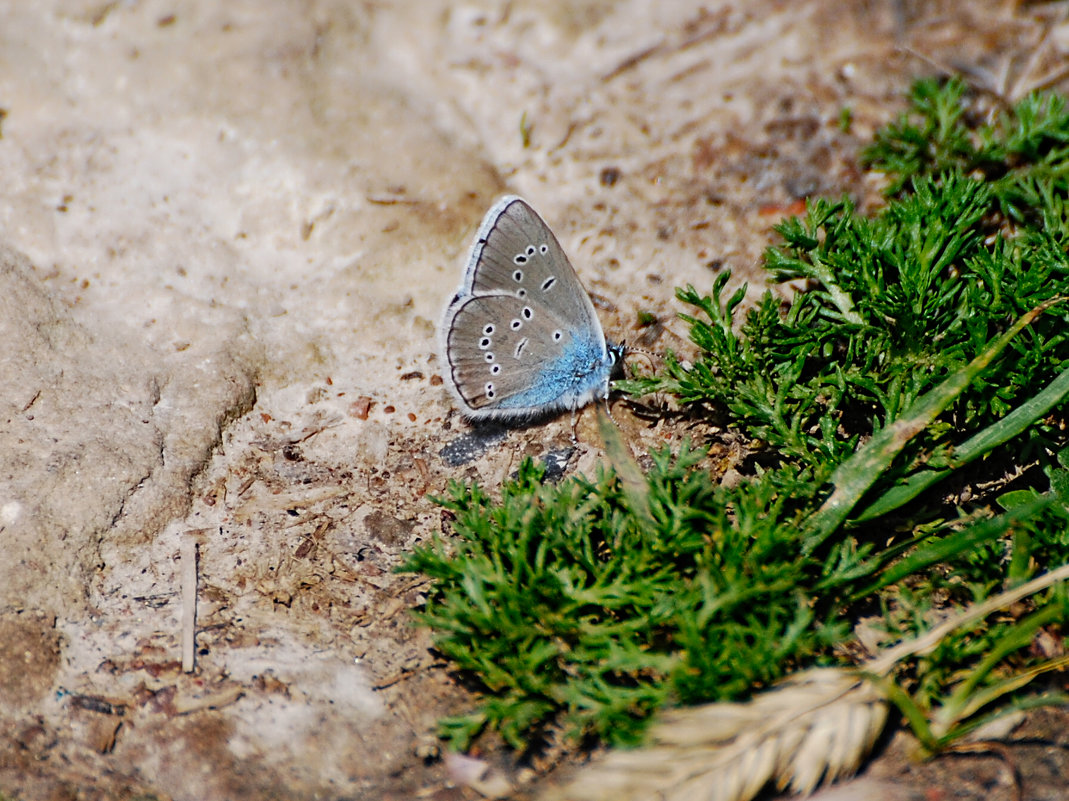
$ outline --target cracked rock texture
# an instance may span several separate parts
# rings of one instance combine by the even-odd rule
[[[1,507],[5,558],[0,564],[0,609],[32,609],[66,616],[86,614],[91,574],[98,564],[100,544],[105,537],[135,544],[150,540],[167,522],[189,511],[191,480],[206,466],[210,451],[219,443],[224,421],[246,412],[254,403],[253,371],[237,336],[176,356],[160,354],[128,328],[83,326],[42,285],[25,256],[7,247],[0,254],[0,370],[6,386],[0,398],[0,467],[4,490]]]

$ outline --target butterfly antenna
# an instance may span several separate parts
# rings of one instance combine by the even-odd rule
[[[645,349],[628,346],[626,351],[628,355],[633,353],[643,355],[647,357],[650,363],[651,368],[655,367],[655,361],[658,360],[663,363],[665,360],[665,354]]]

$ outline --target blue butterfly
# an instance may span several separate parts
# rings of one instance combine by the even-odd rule
[[[447,384],[465,416],[474,420],[524,420],[563,410],[575,411],[590,402],[608,397],[610,378],[621,362],[625,348],[607,343],[590,299],[551,229],[523,199],[506,195],[488,211],[477,234],[460,287],[446,309],[440,332]]]

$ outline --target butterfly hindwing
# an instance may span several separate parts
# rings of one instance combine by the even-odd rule
[[[450,375],[456,390],[467,405],[476,412],[501,410],[502,416],[530,415],[570,406],[573,400],[586,391],[590,375],[596,372],[602,359],[601,346],[591,338],[577,338],[551,310],[534,308],[513,295],[487,295],[468,298],[456,311],[447,341]],[[468,346],[471,341],[477,342],[475,348]]]

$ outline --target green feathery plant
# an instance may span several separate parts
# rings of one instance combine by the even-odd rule
[[[453,537],[416,550],[402,567],[437,580],[418,619],[435,630],[438,649],[483,685],[479,708],[443,722],[443,733],[460,749],[485,729],[497,730],[512,746],[526,750],[557,732],[622,744],[640,741],[647,716],[663,705],[742,698],[805,666],[848,664],[853,627],[861,616],[889,642],[923,633],[943,607],[973,602],[1069,561],[1069,457],[1063,423],[1069,388],[1069,225],[1065,211],[1069,170],[1069,108],[1057,94],[1033,95],[987,122],[979,122],[962,83],[922,81],[911,91],[909,111],[878,134],[864,161],[888,176],[887,204],[871,216],[860,216],[850,201],[812,201],[805,216],[777,227],[782,240],[765,254],[774,281],[807,281],[786,308],[771,292],[743,314],[744,287],[726,297],[727,275],[718,276],[708,297],[689,287],[679,291],[698,357],[687,363],[669,354],[663,373],[621,382],[627,391],[669,393],[697,412],[708,404],[724,411],[730,426],[766,443],[765,468],[731,488],[712,482],[701,448],[655,452],[643,474],[607,428],[608,467],[549,486],[529,460],[493,497],[477,486],[454,483],[439,503],[452,513]],[[1022,603],[1019,615],[990,618],[948,639],[886,680],[886,691],[930,752],[944,748],[991,715],[1054,697],[1025,694],[1029,681],[1064,664],[1035,654],[1035,639],[1063,640],[1069,603],[1061,586]],[[956,506],[944,498],[949,481],[972,488],[973,501]]]

